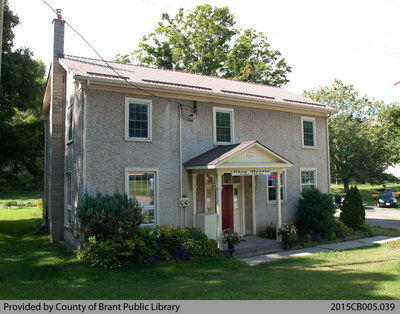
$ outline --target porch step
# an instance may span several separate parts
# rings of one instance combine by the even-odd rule
[[[243,257],[255,255],[263,253],[275,252],[280,250],[281,244],[274,240],[270,240],[262,238],[255,236],[245,236],[239,244],[235,246],[235,251],[232,255],[237,258],[239,257]],[[223,251],[227,251],[228,248],[226,244],[224,244]]]

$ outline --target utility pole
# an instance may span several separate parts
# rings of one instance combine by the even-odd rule
[[[3,24],[4,6],[4,0],[0,0],[0,88],[1,86],[1,71],[2,55],[2,51],[3,33]]]

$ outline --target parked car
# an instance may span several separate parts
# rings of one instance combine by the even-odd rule
[[[398,192],[393,189],[386,188],[382,188],[377,190],[372,193],[372,198],[375,199],[376,199],[377,196],[381,193],[389,192],[393,193],[394,197],[399,198],[400,196],[400,192]]]
[[[377,198],[377,206],[380,207],[391,207],[396,208],[397,206],[397,201],[392,192],[383,192],[385,193],[380,193]]]

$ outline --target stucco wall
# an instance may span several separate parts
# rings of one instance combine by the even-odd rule
[[[64,136],[66,145],[65,150],[65,160],[64,173],[70,170],[71,174],[72,208],[73,216],[80,201],[83,199],[84,187],[83,160],[84,156],[83,134],[84,124],[84,91],[79,84],[75,84],[72,76],[68,74],[66,78],[65,125],[65,132]],[[75,233],[79,230],[79,226],[74,225],[69,228],[64,228],[64,240],[77,247],[79,244],[72,235],[73,234],[78,235]],[[70,123],[69,118],[69,112],[72,111],[72,141],[68,141],[68,127]],[[65,203],[64,205],[64,214],[65,212]]]
[[[87,167],[86,181],[88,193],[94,193],[98,190],[105,193],[112,193],[116,189],[125,192],[125,168],[151,168],[158,169],[158,204],[159,222],[174,225],[180,225],[180,217],[178,205],[179,191],[179,147],[178,136],[179,132],[178,105],[170,101],[149,96],[94,90],[89,90],[88,99],[86,163]],[[234,109],[234,143],[251,140],[256,140],[292,162],[294,167],[287,169],[287,203],[282,205],[282,217],[284,222],[293,221],[300,190],[300,168],[317,168],[317,187],[324,192],[328,192],[328,179],[326,137],[326,118],[300,114],[236,106],[225,106]],[[219,104],[197,102],[198,114],[196,120],[192,122],[182,121],[182,153],[184,162],[214,147],[213,142],[213,107],[225,107]],[[125,97],[152,99],[152,142],[125,142]],[[276,221],[276,205],[267,205],[266,196],[266,179],[261,177],[256,179],[256,209],[257,231],[261,231],[269,221]],[[302,149],[302,141],[301,116],[316,118],[317,149]],[[247,233],[252,231],[250,178],[246,178],[246,191],[245,204]],[[204,205],[204,180],[198,177],[197,186],[198,212],[202,212]],[[192,175],[184,170],[183,177],[183,191],[192,201]],[[192,216],[192,204],[187,212],[186,223],[191,226]],[[185,111],[190,112],[193,101],[179,101],[185,105]]]

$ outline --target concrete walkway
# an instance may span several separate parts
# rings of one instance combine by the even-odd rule
[[[322,244],[314,247],[307,248],[294,250],[282,250],[278,252],[265,254],[254,256],[242,258],[238,258],[238,260],[242,261],[252,266],[262,263],[274,261],[285,258],[305,256],[318,253],[332,251],[337,251],[375,245],[389,242],[400,239],[400,237],[396,237],[376,236],[377,237],[365,238],[356,240],[340,242],[326,244]]]

